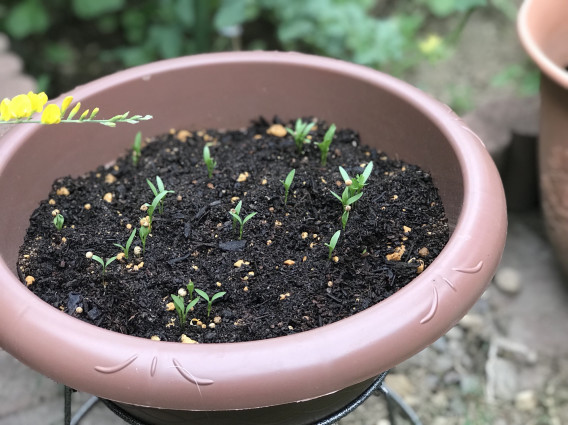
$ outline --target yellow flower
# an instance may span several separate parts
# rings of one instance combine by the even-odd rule
[[[33,112],[34,112],[32,108],[32,103],[27,95],[18,95],[13,98],[12,99],[9,104],[9,108],[13,117],[18,119],[30,117]]]
[[[65,97],[62,103],[61,112],[62,115],[66,113],[65,112],[73,100],[73,98],[72,96],[69,96]]]
[[[29,98],[32,106],[33,112],[42,112],[44,106],[48,99],[47,95],[43,92],[37,94],[30,91],[27,95]]]
[[[0,116],[3,121],[9,121],[12,117],[11,111],[10,108],[10,101],[8,98],[4,98],[0,104]]]
[[[419,43],[418,47],[421,52],[426,55],[431,55],[436,53],[442,47],[443,41],[438,35],[434,34],[430,34],[427,38]]]
[[[50,104],[45,107],[41,119],[42,124],[56,124],[60,123],[61,119],[61,111],[59,107],[55,104]]]

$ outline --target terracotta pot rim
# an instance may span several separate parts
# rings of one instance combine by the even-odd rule
[[[561,67],[552,60],[543,49],[540,43],[535,37],[530,24],[530,18],[533,8],[536,8],[539,2],[538,0],[525,0],[520,8],[517,19],[517,30],[521,43],[528,54],[546,76],[568,90],[568,72]],[[543,7],[550,7],[548,4]]]
[[[460,218],[449,242],[432,265],[407,286],[386,300],[352,317],[315,330],[275,339],[231,344],[203,344],[190,346],[172,342],[158,342],[114,333],[79,321],[45,304],[23,286],[6,263],[0,257],[0,274],[3,283],[16,298],[0,298],[0,329],[0,344],[16,357],[31,363],[30,358],[6,331],[12,324],[17,332],[22,332],[16,321],[34,309],[47,321],[57,324],[83,346],[73,352],[61,353],[62,359],[71,362],[82,356],[83,350],[100,350],[100,363],[83,368],[84,377],[76,377],[71,370],[52,370],[48,359],[33,367],[65,384],[118,402],[171,409],[222,410],[259,407],[305,400],[331,393],[369,378],[409,357],[433,342],[459,320],[483,292],[499,261],[504,244],[506,225],[504,197],[497,172],[480,140],[445,106],[407,84],[368,68],[335,60],[294,53],[260,52],[238,52],[200,55],[163,61],[123,71],[77,88],[72,92],[77,99],[84,99],[104,86],[106,91],[131,80],[150,80],[159,74],[178,68],[234,64],[280,64],[293,67],[305,66],[350,78],[358,78],[399,95],[431,120],[448,139],[459,160],[464,182],[465,191]],[[138,374],[150,374],[158,389],[144,388],[141,394],[127,394],[118,398],[114,390],[99,389],[105,380],[128,387],[135,385],[121,381],[120,374],[134,366]],[[261,384],[253,391],[259,398],[244,405],[230,397],[219,397],[213,389],[223,383],[239,392],[239,382],[251,377]],[[147,396],[153,392],[166,391],[169,384],[175,393],[183,384],[158,383],[157,373],[165,362],[176,378],[190,387],[191,397],[184,393],[171,396],[171,400],[157,404]],[[11,155],[29,135],[43,128],[15,128],[0,142],[0,149]],[[120,364],[111,359],[93,340],[106,344],[125,346],[130,354],[122,356]],[[355,353],[363,355],[359,370],[347,370],[345,365]],[[279,384],[285,395],[263,389],[277,376],[284,378]],[[230,365],[243,363],[243,370],[230,370],[222,364],[230,357]],[[455,283],[458,278],[476,276],[476,283],[468,279],[468,285]],[[470,241],[481,236],[486,246],[485,251]],[[321,382],[314,383],[311,374],[314,370],[322,374]],[[403,342],[397,332],[409,328],[407,340]],[[3,157],[0,161],[0,177],[9,158]],[[250,363],[260,368],[256,370],[245,366]],[[388,317],[401,320],[389,324]],[[374,323],[385,323],[383,330]]]

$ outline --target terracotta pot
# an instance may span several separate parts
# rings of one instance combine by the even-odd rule
[[[0,197],[5,207],[0,218],[0,345],[19,360],[55,380],[73,388],[113,400],[137,418],[156,424],[206,423],[211,424],[308,424],[341,408],[363,391],[373,378],[428,346],[454,325],[484,292],[500,260],[506,233],[506,212],[504,195],[498,173],[482,143],[449,108],[407,84],[368,68],[335,60],[292,53],[251,52],[203,55],[164,61],[124,71],[75,89],[71,94],[85,105],[98,106],[109,116],[129,110],[154,115],[154,119],[136,126],[124,125],[111,129],[95,125],[20,126],[0,140]],[[79,175],[126,152],[138,129],[148,135],[166,132],[171,128],[240,128],[259,115],[270,117],[276,114],[285,119],[311,114],[359,131],[366,143],[430,170],[444,203],[452,233],[448,244],[429,267],[401,291],[359,314],[319,329],[280,338],[245,343],[189,345],[154,341],[118,334],[83,323],[42,302],[17,279],[14,267],[30,213],[47,193],[53,180],[62,175]]]
[[[539,171],[543,210],[549,238],[555,249],[560,264],[568,276],[568,262],[565,257],[568,250],[568,72],[565,68],[568,64],[568,6],[564,0],[525,0],[518,15],[518,31],[522,44],[530,56],[541,70],[541,84],[540,91],[541,97],[539,151]]]

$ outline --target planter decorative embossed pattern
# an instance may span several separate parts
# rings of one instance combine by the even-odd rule
[[[156,118],[135,127],[122,125],[113,130],[91,125],[69,126],[20,126],[0,140],[0,196],[7,207],[0,218],[0,346],[41,373],[69,386],[114,401],[131,414],[149,423],[176,424],[191,422],[203,424],[309,424],[340,409],[363,391],[373,378],[434,342],[463,316],[484,291],[498,264],[505,243],[506,217],[504,196],[498,173],[481,141],[445,106],[403,82],[367,68],[335,60],[293,53],[252,52],[203,55],[159,62],[114,74],[73,90],[72,95],[86,105],[96,105],[110,114],[132,108]],[[111,162],[130,145],[137,130],[156,135],[173,128],[236,128],[247,125],[250,118],[261,115],[287,118],[312,115],[359,131],[363,142],[430,171],[443,201],[452,234],[446,247],[424,272],[395,295],[360,313],[322,328],[281,338],[233,344],[186,344],[153,341],[117,334],[81,322],[40,301],[15,277],[15,263],[29,215],[48,191],[51,181],[62,175],[79,175],[101,163]]]

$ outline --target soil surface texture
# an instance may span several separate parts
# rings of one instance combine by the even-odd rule
[[[320,165],[320,151],[314,142],[322,141],[328,125],[318,121],[300,155],[285,127],[294,123],[281,123],[277,117],[270,123],[260,117],[249,128],[237,130],[175,131],[145,142],[137,166],[133,165],[131,151],[110,167],[102,166],[80,178],[63,177],[54,182],[50,194],[33,213],[17,266],[22,282],[50,305],[82,320],[113,331],[148,338],[157,336],[162,340],[179,341],[182,334],[200,343],[251,341],[292,334],[335,322],[376,304],[405,286],[433,261],[450,237],[441,201],[427,172],[363,145],[355,130],[339,129],[332,142],[326,167]],[[330,191],[341,195],[346,186],[338,168],[342,166],[352,178],[360,174],[371,160],[374,166],[361,198],[353,204],[348,221],[330,258],[327,245],[336,231],[342,229],[342,204]],[[209,316],[203,298],[188,315],[186,325],[182,328],[170,297],[191,282],[209,295],[227,292],[213,303]],[[154,199],[147,178],[157,187],[156,176],[160,176],[166,190],[174,191],[163,198],[163,212],[156,208],[143,254],[135,255],[135,247],[143,247],[139,235],[141,220],[149,213],[140,208]],[[108,259],[122,251],[113,244],[125,245],[134,228],[137,232],[127,258],[120,258],[109,264],[103,276],[101,265],[86,253]],[[242,240],[229,212],[237,206],[242,201],[241,218],[256,212],[243,226]],[[210,179],[203,158],[203,148],[207,143],[216,166]],[[293,168],[296,172],[285,204],[283,181]],[[53,216],[59,212],[65,219],[61,231],[56,229]]]

